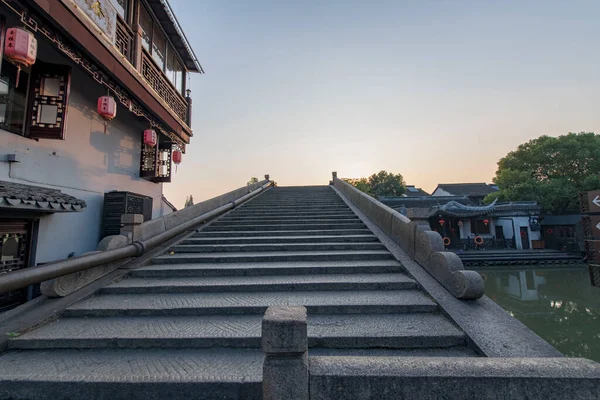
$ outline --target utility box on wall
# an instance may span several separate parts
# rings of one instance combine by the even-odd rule
[[[103,238],[110,235],[118,235],[120,232],[122,214],[142,214],[145,222],[152,219],[152,215],[153,201],[152,197],[142,195],[130,192],[122,191],[112,191],[105,194],[104,198],[103,219]]]

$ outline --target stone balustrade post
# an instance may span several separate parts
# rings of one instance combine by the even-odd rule
[[[270,180],[270,175],[269,174],[265,174],[264,176],[265,180]]]
[[[121,214],[121,225],[120,234],[126,236],[130,237],[132,242],[137,240],[139,236],[139,227],[144,221],[144,216],[141,214]]]
[[[309,392],[308,341],[307,336],[307,315],[305,307],[298,307],[272,306],[267,309],[262,321],[262,347],[265,357],[263,368],[263,400],[309,400]]]

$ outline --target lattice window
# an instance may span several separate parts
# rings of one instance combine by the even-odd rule
[[[29,133],[31,138],[64,139],[68,101],[68,97],[70,88],[70,75],[71,67],[64,65],[52,64],[39,62],[34,65],[32,77],[34,79],[32,84],[30,101],[32,102],[29,121]]]
[[[183,97],[172,86],[163,73],[155,65],[146,52],[142,51],[142,75],[148,83],[169,106],[182,121],[186,121],[187,109],[187,103]]]
[[[131,55],[133,44],[133,36],[130,30],[127,26],[121,19],[117,19],[116,36],[115,45],[121,54],[125,56],[127,60],[131,62]]]

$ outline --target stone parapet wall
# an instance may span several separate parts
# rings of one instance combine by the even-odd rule
[[[96,252],[85,253],[90,254],[124,247],[134,242],[143,242],[191,220],[232,202],[235,206],[237,200],[270,182],[266,179],[257,183],[245,186],[164,216],[142,223],[143,219],[141,215],[123,215],[123,221],[125,226],[121,228],[121,234],[108,236],[99,243]],[[51,297],[62,297],[70,294],[120,267],[132,259],[128,258],[88,269],[43,282],[41,286],[41,294]]]
[[[461,260],[455,253],[445,251],[442,239],[438,232],[433,232],[426,221],[412,221],[405,216],[364,193],[337,177],[335,173],[331,184],[391,238],[413,259],[423,267],[439,282],[456,297],[462,299],[477,299],[484,295],[484,285],[483,280],[477,272],[465,270]]]

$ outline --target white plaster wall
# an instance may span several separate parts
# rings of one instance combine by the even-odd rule
[[[462,220],[463,223],[461,229],[460,227],[460,232],[461,238],[467,238],[471,233],[471,224],[470,220]]]
[[[510,239],[514,237],[513,225],[511,219],[495,219],[493,223],[497,226],[502,226],[503,233],[505,238]]]
[[[49,47],[46,42],[40,41],[38,60],[64,64],[68,63],[73,67],[65,140],[31,140],[12,133],[0,130],[0,159],[4,159],[6,154],[16,153],[23,162],[11,164],[0,162],[0,179],[22,183],[55,188],[86,201],[88,206],[78,213],[55,214],[41,217],[36,262],[45,262],[63,258],[72,253],[76,255],[95,249],[100,239],[103,202],[104,193],[113,190],[125,190],[153,197],[153,219],[171,211],[162,200],[162,184],[153,183],[139,178],[141,134],[148,126],[145,120],[138,118],[119,105],[116,118],[108,124],[106,135],[104,131],[104,121],[96,112],[97,97],[107,94],[101,86],[63,56]]]

